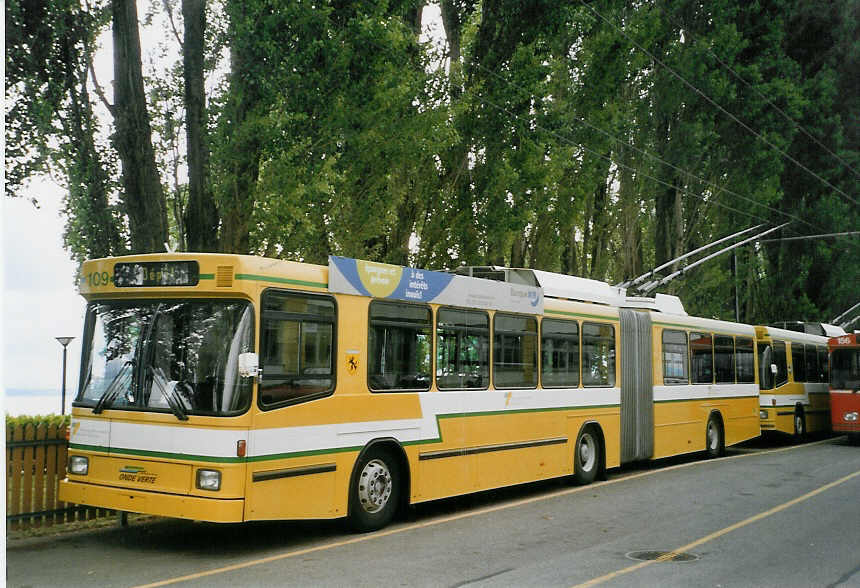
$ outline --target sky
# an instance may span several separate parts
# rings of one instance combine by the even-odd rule
[[[3,356],[1,377],[4,389],[47,389],[60,390],[62,377],[62,346],[55,340],[57,336],[75,336],[68,348],[67,395],[72,394],[76,387],[85,304],[74,286],[76,266],[62,246],[63,219],[60,214],[62,189],[48,180],[40,180],[32,184],[28,193],[38,198],[40,209],[24,198],[2,198],[2,342]]]

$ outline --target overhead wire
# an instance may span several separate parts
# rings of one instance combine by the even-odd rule
[[[621,28],[583,0],[579,0],[582,5],[605,22],[617,30],[635,47],[647,55],[656,63],[668,71],[676,78],[700,96],[751,134],[831,189],[841,194],[856,205],[860,205],[860,203],[848,194],[811,170],[789,154],[770,141],[743,121],[720,105],[706,94],[636,41]]]

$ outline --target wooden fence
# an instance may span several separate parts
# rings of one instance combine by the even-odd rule
[[[38,527],[83,520],[87,520],[110,515],[112,511],[64,503],[58,500],[58,484],[65,476],[68,447],[65,426],[28,424],[24,425],[7,425],[6,436],[7,469],[6,506],[7,529],[18,529],[28,527]]]

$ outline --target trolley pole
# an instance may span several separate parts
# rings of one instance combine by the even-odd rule
[[[733,262],[732,266],[734,282],[735,322],[740,322],[739,306],[738,277],[737,254],[736,250],[733,250]]]
[[[63,351],[62,371],[61,400],[61,415],[64,415],[66,392],[66,377],[67,355],[67,347],[74,337],[56,337],[56,340],[62,345]]]

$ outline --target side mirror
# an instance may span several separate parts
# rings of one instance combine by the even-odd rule
[[[259,374],[259,358],[257,354],[252,352],[238,354],[238,363],[239,375],[242,377],[257,377]]]
[[[776,364],[771,364],[770,367],[771,373],[775,375],[778,374],[778,368]]]

